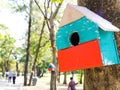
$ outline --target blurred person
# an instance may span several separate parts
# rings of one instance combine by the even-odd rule
[[[75,87],[78,83],[75,83],[74,79],[73,81],[73,77],[70,77],[70,81],[68,85],[68,90],[76,90]]]
[[[12,76],[12,72],[10,71],[8,75],[8,82],[11,82]]]
[[[5,73],[6,75],[6,79],[8,79],[9,71],[7,69]]]
[[[17,74],[15,73],[17,72],[13,72],[13,84],[15,84]]]

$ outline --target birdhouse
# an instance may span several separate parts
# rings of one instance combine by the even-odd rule
[[[51,62],[48,66],[48,70],[50,71],[54,71],[55,69],[55,65],[52,63]]]
[[[115,40],[114,37],[114,32],[116,32],[120,31],[120,29],[113,25],[108,21],[104,19],[98,15],[91,11],[85,7],[73,5],[68,4],[64,12],[60,25],[59,29],[56,34],[56,44],[58,52],[58,60],[60,72],[62,72],[76,70],[88,68],[103,66],[107,65],[118,64],[120,63],[118,55],[118,53]]]

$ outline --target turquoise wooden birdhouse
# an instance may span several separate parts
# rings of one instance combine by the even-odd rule
[[[120,31],[120,29],[111,24],[110,22],[104,19],[98,15],[86,8],[81,6],[72,5],[68,4],[64,12],[60,25],[60,27],[56,34],[56,44],[58,51],[58,59],[59,67],[61,72],[75,70],[88,68],[102,66],[115,64],[119,64],[120,63],[118,55],[118,52],[116,47],[116,43],[114,37],[114,32],[116,32]]]

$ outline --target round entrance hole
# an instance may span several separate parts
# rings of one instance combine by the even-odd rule
[[[73,32],[75,33],[72,33],[70,37],[70,41],[73,46],[75,46],[79,44],[79,36],[77,32]]]

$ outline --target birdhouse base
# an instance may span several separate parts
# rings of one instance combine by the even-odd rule
[[[62,72],[76,70],[87,68],[95,67],[99,66],[103,66],[102,61],[101,55],[100,51],[99,42],[98,40],[95,40],[91,41],[75,46],[70,47],[66,49],[60,50],[58,52],[58,57],[60,72]]]

